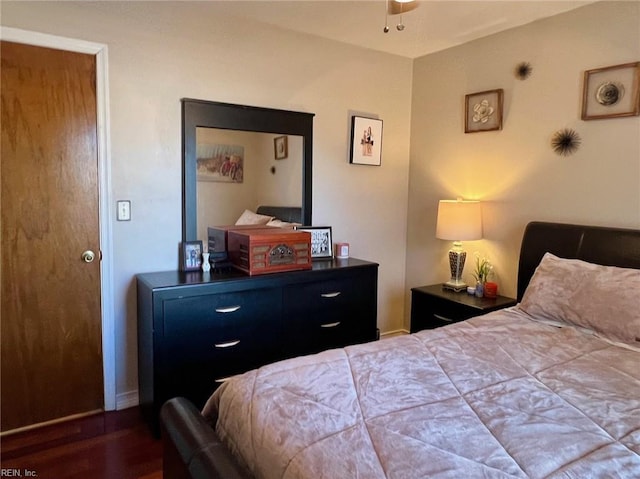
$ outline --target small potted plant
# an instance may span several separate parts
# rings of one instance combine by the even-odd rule
[[[490,274],[492,273],[493,267],[489,261],[486,258],[482,257],[482,259],[476,251],[475,256],[475,270],[473,276],[476,281],[475,294],[478,297],[482,297],[484,294],[485,284],[488,280]]]

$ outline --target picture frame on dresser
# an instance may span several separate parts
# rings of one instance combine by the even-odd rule
[[[333,259],[333,254],[332,231],[332,226],[295,226],[294,229],[300,231],[308,231],[311,235],[311,252],[312,260]]]
[[[201,269],[202,265],[203,242],[200,239],[195,241],[186,241],[181,243],[180,260],[180,269],[185,272],[194,271]]]

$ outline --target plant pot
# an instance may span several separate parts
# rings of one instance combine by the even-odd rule
[[[496,298],[497,296],[497,291],[498,287],[497,283],[493,282],[486,282],[484,285],[484,297],[489,298]]]

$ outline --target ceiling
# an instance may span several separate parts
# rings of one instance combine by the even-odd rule
[[[419,0],[412,4],[405,4],[402,18],[405,29],[399,32],[395,26],[400,22],[400,14],[388,15],[389,32],[384,34],[386,0],[312,0],[280,1],[224,0],[207,3],[218,13],[223,13],[247,20],[255,21],[410,58],[415,58],[543,18],[555,15],[595,2],[586,0],[581,1],[565,0],[555,1],[533,0],[509,1],[505,0],[491,1]]]

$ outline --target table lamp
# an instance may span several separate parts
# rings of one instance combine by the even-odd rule
[[[482,223],[480,201],[467,201],[459,199],[457,200],[439,200],[436,231],[436,238],[454,241],[452,249],[448,251],[451,274],[451,280],[443,284],[443,288],[453,290],[457,292],[465,290],[467,286],[461,279],[467,254],[462,248],[462,241],[482,239]]]

